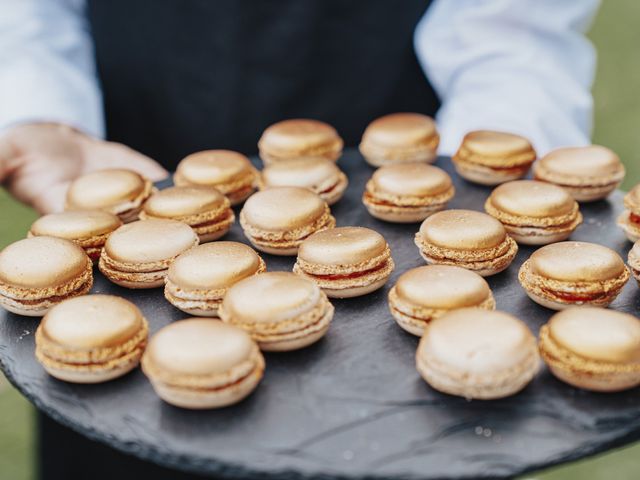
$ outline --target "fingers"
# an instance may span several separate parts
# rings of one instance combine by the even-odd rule
[[[86,167],[88,171],[92,170],[110,168],[127,168],[135,171],[155,182],[165,179],[169,174],[167,170],[150,158],[136,151],[121,144],[112,142],[92,141],[87,146],[85,156],[87,164]]]

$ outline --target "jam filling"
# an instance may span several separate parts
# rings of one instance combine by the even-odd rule
[[[634,213],[630,213],[629,218],[630,222],[631,222],[639,226],[640,226],[640,215],[638,215]]]
[[[557,298],[567,302],[577,303],[578,302],[588,302],[596,300],[605,297],[605,293],[591,294],[593,295],[583,294],[578,294],[545,290],[549,295]]]
[[[347,274],[327,274],[323,275],[313,274],[313,277],[324,280],[344,280],[356,278],[381,270],[387,265],[387,260],[375,267],[367,270],[358,272],[354,272]]]

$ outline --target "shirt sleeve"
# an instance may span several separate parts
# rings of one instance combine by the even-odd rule
[[[101,94],[96,73],[93,45],[85,12],[85,0],[0,0],[0,106],[0,132],[15,124],[30,122],[56,122],[66,124],[100,138],[104,135],[104,120]]]
[[[560,146],[589,144],[592,125],[593,102],[590,90],[594,78],[596,54],[593,47],[584,35],[598,8],[599,0],[562,1],[554,0],[435,0],[418,25],[414,37],[417,57],[442,102],[436,117],[441,135],[441,153],[447,155],[454,153],[466,132],[479,129],[499,130],[520,134],[530,139],[540,155]]]

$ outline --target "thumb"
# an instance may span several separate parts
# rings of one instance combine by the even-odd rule
[[[144,176],[154,182],[160,181],[168,177],[169,172],[154,160],[122,144],[111,142],[106,142],[96,141],[91,143],[86,147],[88,150],[85,156],[87,170],[93,170],[109,168],[124,168],[133,170]]]

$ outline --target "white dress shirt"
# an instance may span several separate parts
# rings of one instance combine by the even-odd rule
[[[435,0],[416,28],[414,39],[417,58],[442,101],[437,117],[441,138],[440,153],[453,154],[465,132],[475,129],[493,129],[519,133],[531,139],[540,154],[559,146],[588,144],[592,122],[592,98],[590,93],[595,67],[595,51],[584,35],[598,7],[599,0]],[[46,121],[64,123],[99,137],[104,136],[104,119],[99,81],[96,74],[93,46],[83,0],[0,0],[0,131],[19,123]]]

